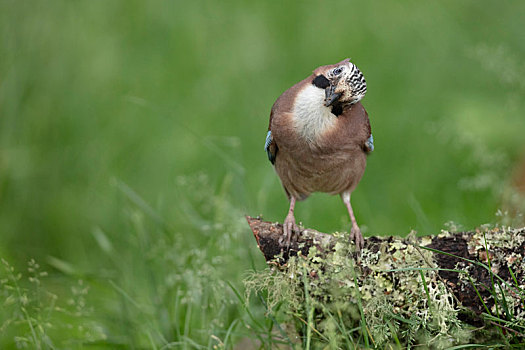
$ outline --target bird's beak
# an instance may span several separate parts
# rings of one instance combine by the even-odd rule
[[[335,102],[341,97],[342,93],[337,93],[335,92],[337,85],[336,83],[336,85],[332,85],[328,86],[325,90],[325,106],[328,107],[332,105]]]

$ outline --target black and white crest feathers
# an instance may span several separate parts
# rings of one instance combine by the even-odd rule
[[[361,99],[366,94],[367,88],[365,79],[361,71],[355,65],[351,63],[351,70],[349,76],[348,74],[347,83],[349,83],[352,87],[352,92],[354,95],[361,96]]]

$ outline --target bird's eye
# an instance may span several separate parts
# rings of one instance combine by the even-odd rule
[[[340,67],[339,68],[335,68],[333,71],[333,74],[337,76],[337,75],[341,74],[341,73],[343,69]]]

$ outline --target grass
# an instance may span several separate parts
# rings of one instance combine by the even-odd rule
[[[269,220],[282,220],[288,207],[277,178],[262,152],[270,107],[280,93],[320,65],[351,57],[364,73],[370,88],[363,102],[370,115],[377,148],[368,163],[366,174],[351,198],[362,230],[369,234],[405,233],[413,229],[421,233],[437,233],[447,221],[459,222],[467,229],[498,220],[494,214],[512,203],[510,210],[523,203],[508,185],[515,166],[525,158],[523,83],[525,47],[522,38],[523,3],[462,2],[444,1],[437,4],[372,2],[320,3],[309,0],[300,4],[227,2],[117,1],[111,3],[59,1],[52,3],[0,1],[0,253],[8,270],[1,272],[0,349],[18,346],[49,348],[230,348],[243,341],[267,348],[292,342],[278,314],[265,314],[267,301],[255,298],[246,303],[242,281],[247,273],[266,268],[243,219],[243,214],[264,214]],[[296,206],[297,219],[324,232],[349,229],[348,218],[338,198],[318,194]],[[356,330],[349,327],[347,343],[357,345]],[[44,275],[35,276],[35,263]]]

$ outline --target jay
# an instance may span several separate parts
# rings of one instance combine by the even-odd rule
[[[264,148],[280,180],[290,202],[288,214],[284,221],[282,242],[289,246],[293,231],[298,231],[294,215],[295,201],[302,201],[314,192],[321,192],[340,195],[348,211],[352,225],[350,237],[355,242],[357,251],[364,246],[364,240],[356,220],[350,201],[351,193],[356,187],[364,173],[367,157],[374,147],[368,115],[360,101],[366,93],[366,83],[362,73],[348,58],[336,64],[323,66],[314,70],[313,74],[289,88],[276,101],[271,110],[269,127]]]

